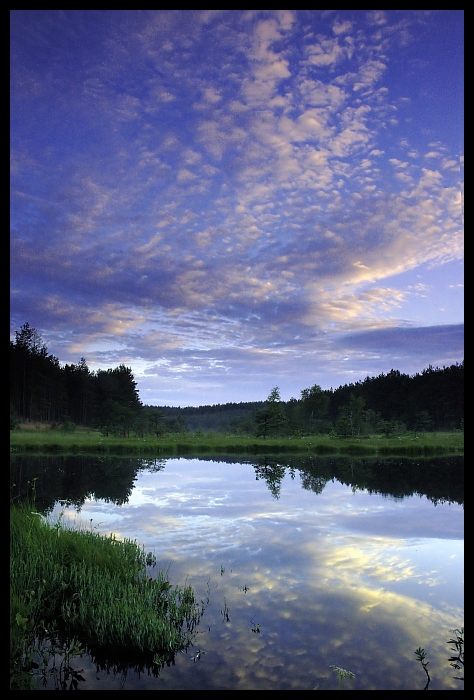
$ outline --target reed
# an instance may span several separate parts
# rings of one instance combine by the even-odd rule
[[[30,506],[23,505],[10,508],[10,608],[11,648],[10,653],[11,689],[23,689],[37,659],[51,643],[57,648],[58,639],[77,640],[89,649],[113,649],[142,655],[146,659],[159,659],[162,663],[169,662],[176,652],[189,646],[201,613],[191,588],[172,587],[162,571],[153,580],[147,576],[147,563],[151,558],[136,542],[129,540],[120,541],[111,536],[104,536],[92,531],[67,529],[58,522],[50,524]]]

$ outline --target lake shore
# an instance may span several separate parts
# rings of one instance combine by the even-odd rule
[[[55,523],[50,523],[34,510],[33,502],[10,507],[10,690],[36,690],[32,671],[36,669],[36,682],[44,675],[55,675],[56,690],[76,689],[84,678],[73,671],[69,660],[84,653],[86,647],[119,651],[142,662],[156,663],[158,667],[173,661],[175,653],[188,647],[192,639],[191,631],[200,619],[199,607],[190,587],[172,587],[163,571],[153,579],[147,577],[147,566],[154,565],[155,557],[132,540],[121,540],[91,531],[71,529],[63,526],[60,519]],[[46,670],[56,655],[64,657],[60,669]]]
[[[124,438],[104,435],[96,430],[78,429],[73,432],[47,429],[40,427],[10,431],[10,450],[15,453],[34,453],[38,454],[65,453],[133,455],[187,455],[192,453],[211,454],[220,452],[238,454],[263,454],[296,453],[310,455],[363,455],[426,456],[464,453],[464,432],[410,433],[389,437],[379,435],[344,437],[335,437],[327,435],[314,435],[302,437],[273,437],[265,439],[248,436],[211,433],[174,434],[157,437],[134,437]]]

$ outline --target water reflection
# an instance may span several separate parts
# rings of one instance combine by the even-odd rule
[[[302,487],[317,494],[322,492],[326,483],[335,480],[352,488],[399,499],[414,495],[425,496],[434,503],[451,503],[464,504],[464,457],[456,457],[412,460],[399,458],[383,459],[366,458],[360,459],[340,457],[287,457],[283,462],[281,457],[261,456],[247,461],[240,457],[223,456],[212,459],[189,458],[201,464],[204,470],[209,462],[225,464],[250,464],[254,468],[256,480],[263,480],[274,499],[280,497],[282,480],[287,476],[294,480],[296,471],[300,474]],[[10,497],[16,500],[31,496],[33,481],[35,485],[35,497],[38,508],[47,513],[59,499],[80,508],[87,498],[93,497],[121,505],[129,501],[138,473],[143,471],[156,472],[165,469],[168,460],[113,457],[92,457],[83,455],[34,457],[22,455],[11,456],[10,469]]]
[[[68,505],[73,505],[80,509],[86,500],[91,497],[120,505],[129,501],[138,472],[145,470],[152,472],[160,471],[165,465],[165,460],[112,457],[93,457],[81,455],[32,457],[27,455],[16,455],[11,457],[10,466],[10,492],[12,500],[17,501],[34,496],[37,509],[45,513],[51,511],[57,501],[62,501]]]
[[[18,498],[37,475],[37,492],[43,508],[56,517],[59,499],[72,504],[64,512],[65,520],[91,522],[101,531],[135,539],[157,555],[157,568],[168,569],[172,584],[190,584],[205,604],[193,649],[176,657],[173,666],[136,673],[115,661],[119,675],[107,674],[105,662],[97,667],[89,657],[80,660],[84,689],[275,689],[335,689],[338,685],[330,664],[351,670],[357,676],[342,687],[362,690],[423,689],[425,678],[413,650],[422,645],[427,651],[433,680],[430,689],[462,689],[448,665],[450,630],[463,625],[463,578],[462,457],[427,461],[330,459],[282,460],[281,456],[251,459],[174,459],[146,465],[140,460],[73,458],[13,458],[12,471],[13,491]],[[74,469],[74,478],[65,474]]]

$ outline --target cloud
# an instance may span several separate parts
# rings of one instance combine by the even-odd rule
[[[366,13],[369,22],[374,25],[385,25],[387,22],[386,13],[383,11],[370,11]]]
[[[398,327],[384,328],[352,333],[341,337],[335,344],[346,349],[373,350],[383,353],[394,352],[398,354],[409,355],[417,354],[422,355],[431,353],[435,356],[441,356],[446,353],[456,355],[462,354],[464,347],[464,327],[461,323],[456,325],[449,325],[425,327]]]
[[[332,27],[332,31],[337,35],[349,33],[352,29],[353,23],[349,21],[340,21],[336,20]]]
[[[462,194],[459,180],[461,157],[444,133],[417,134],[400,120],[397,108],[402,109],[391,71],[407,58],[398,51],[403,32],[420,20],[390,12],[322,13],[283,11],[163,11],[136,13],[45,13],[35,23],[31,14],[12,32],[12,164],[11,224],[12,317],[63,333],[69,318],[82,319],[73,333],[79,345],[96,348],[101,332],[109,354],[114,341],[109,329],[117,327],[121,344],[113,352],[146,355],[147,330],[136,347],[136,336],[119,332],[124,326],[130,334],[134,316],[149,329],[154,325],[170,334],[170,353],[194,340],[202,352],[236,343],[236,356],[246,347],[259,349],[251,358],[261,368],[259,352],[278,347],[300,353],[300,343],[312,344],[315,334],[401,323],[411,298],[408,292],[384,281],[425,264],[440,266],[463,257]]]

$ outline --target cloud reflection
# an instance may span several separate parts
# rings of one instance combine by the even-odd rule
[[[462,529],[462,511],[447,505],[436,505],[413,498],[395,501],[361,492],[352,493],[349,487],[329,482],[319,495],[303,489],[300,479],[284,478],[279,501],[274,500],[262,481],[256,481],[253,466],[186,460],[169,460],[159,473],[139,473],[130,501],[120,508],[103,502],[86,501],[80,516],[102,532],[114,531],[118,536],[135,539],[157,555],[158,567],[168,569],[172,583],[189,583],[208,604],[195,645],[206,650],[206,656],[189,671],[190,658],[177,658],[177,671],[163,671],[163,688],[192,688],[192,677],[204,687],[241,689],[336,688],[329,666],[333,663],[356,672],[358,689],[381,689],[381,667],[384,688],[421,689],[423,681],[414,658],[414,649],[421,645],[428,649],[432,668],[439,671],[443,689],[458,687],[446,669],[448,652],[444,636],[461,623],[463,613],[458,590],[451,580],[459,577],[461,541],[436,539],[439,518],[446,512]],[[396,513],[398,521],[410,520],[412,526],[387,534],[377,534],[377,528],[386,516],[392,524]],[[141,689],[153,689],[153,682],[140,680]],[[359,516],[366,520],[362,528],[356,526]],[[257,635],[251,628],[258,623],[261,630]],[[228,621],[222,613],[224,604],[228,611]]]

